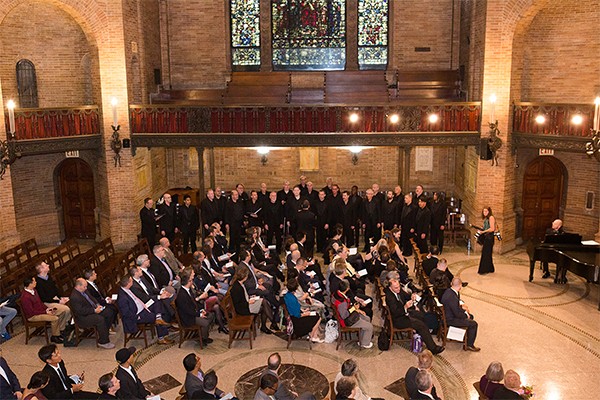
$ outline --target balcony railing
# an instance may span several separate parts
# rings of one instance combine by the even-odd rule
[[[166,105],[155,106],[141,105],[130,105],[131,133],[249,133],[315,133],[384,132],[478,132],[480,125],[480,103],[445,103],[443,104],[424,104],[368,107],[334,106],[293,106],[271,107],[210,107]],[[400,120],[396,123],[391,123],[388,117],[397,113]],[[359,117],[357,122],[351,123],[349,115],[356,112]],[[430,114],[437,114],[438,120],[434,123],[429,121]]]
[[[100,134],[100,123],[99,110],[98,106],[81,106],[83,107],[65,108],[15,109],[15,137],[17,140],[40,139],[67,137],[86,135],[96,135]],[[6,131],[9,132],[9,124],[8,113],[5,113],[5,119]]]
[[[590,135],[590,129],[592,129],[594,108],[593,104],[559,104],[520,102],[513,105],[513,132],[518,133],[546,135],[577,137],[584,137]],[[581,116],[581,123],[577,125],[572,122],[573,117],[577,115]],[[537,122],[536,119],[539,115],[544,117],[544,122]]]

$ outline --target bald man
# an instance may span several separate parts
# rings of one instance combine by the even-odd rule
[[[563,224],[562,220],[558,219],[555,219],[552,223],[551,228],[546,229],[546,236],[561,235],[565,233],[563,229]],[[543,262],[542,264],[544,273],[542,277],[544,279],[546,279],[550,277],[548,262]]]
[[[98,342],[98,346],[105,349],[112,349],[116,346],[109,341],[109,328],[114,316],[111,309],[105,307],[97,303],[95,299],[87,291],[87,280],[80,278],[76,280],[74,288],[70,296],[70,305],[76,322],[83,328],[96,328],[99,337]]]
[[[445,290],[440,302],[444,305],[444,310],[448,326],[452,326],[467,329],[467,345],[466,350],[476,352],[481,350],[474,345],[477,335],[478,325],[471,315],[467,306],[460,298],[460,291],[462,288],[462,282],[460,278],[455,277],[451,283],[451,287]]]

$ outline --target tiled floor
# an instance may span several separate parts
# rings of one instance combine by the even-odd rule
[[[483,276],[476,274],[479,254],[467,255],[463,249],[455,248],[444,253],[453,272],[469,282],[469,286],[463,290],[461,296],[469,305],[479,324],[479,333],[476,344],[483,349],[478,353],[464,352],[459,343],[449,343],[445,352],[436,357],[433,370],[439,394],[445,399],[478,399],[471,383],[478,380],[492,360],[502,361],[505,369],[513,369],[520,373],[523,382],[533,385],[538,399],[587,399],[600,397],[600,316],[598,309],[599,287],[570,274],[568,285],[557,286],[550,280],[542,280],[538,269],[533,283],[528,282],[528,263],[526,254],[520,250],[503,255],[494,255],[496,273]],[[226,336],[213,331],[215,342],[202,351],[190,341],[181,348],[154,345],[139,354],[138,374],[145,381],[167,373],[183,383],[184,371],[181,361],[186,354],[195,350],[202,356],[204,370],[215,369],[219,377],[219,387],[226,391],[233,391],[237,379],[245,373],[264,364],[272,351],[279,351],[285,363],[301,364],[318,370],[330,381],[334,379],[344,358],[355,357],[360,365],[360,385],[369,396],[393,399],[401,398],[383,388],[401,377],[416,359],[408,349],[396,344],[386,353],[375,349],[358,351],[354,344],[347,344],[336,351],[334,344],[314,344],[312,352],[304,342],[293,342],[290,351],[286,350],[286,342],[277,337],[260,334],[254,344],[254,350],[249,349],[247,342],[236,342],[231,349],[227,349]],[[86,390],[96,390],[99,376],[115,368],[114,351],[96,349],[92,341],[86,340],[77,348],[61,349],[70,374],[86,371]],[[38,338],[25,347],[23,335],[19,335],[2,346],[3,354],[24,385],[33,372],[43,367],[36,354],[43,341]],[[164,399],[175,399],[178,389],[176,388],[161,394]],[[121,334],[112,339],[122,344]],[[374,324],[382,325],[377,317]]]

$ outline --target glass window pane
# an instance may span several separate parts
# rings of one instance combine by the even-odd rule
[[[358,0],[358,58],[360,69],[384,68],[387,64],[388,42],[388,11],[389,4],[388,0]]]
[[[346,17],[345,0],[272,0],[272,57],[274,69],[284,69],[288,70],[301,69],[310,69],[329,70],[344,69],[345,65],[346,30],[345,23]]]
[[[38,106],[37,82],[34,64],[30,60],[23,59],[16,63],[16,74],[19,98],[19,108],[37,108]]]
[[[259,22],[260,12],[259,0],[230,0],[231,30],[232,64],[234,66],[260,66],[260,26]]]

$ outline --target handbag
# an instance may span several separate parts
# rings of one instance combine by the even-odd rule
[[[344,319],[344,322],[347,328],[353,325],[357,322],[358,322],[360,318],[360,314],[358,313],[359,312],[353,311],[349,316]]]

